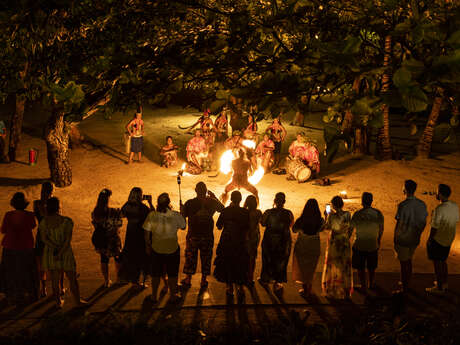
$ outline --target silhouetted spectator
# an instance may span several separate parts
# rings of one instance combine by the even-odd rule
[[[53,190],[53,186],[51,182],[44,182],[41,187],[41,194],[39,200],[34,200],[33,205],[33,209],[38,225],[42,220],[46,215],[46,204],[48,199],[52,197]],[[37,230],[35,245],[35,252],[40,283],[40,297],[44,297],[47,295],[46,284],[46,273],[41,266],[44,248],[44,244],[41,239],[41,236],[39,230]]]
[[[292,231],[298,234],[293,253],[293,280],[302,284],[302,289],[299,290],[299,293],[304,296],[309,296],[311,293],[313,279],[321,252],[320,238],[319,234],[323,229],[325,223],[320,211],[318,203],[316,199],[309,199],[305,205],[302,214],[295,222]]]
[[[248,238],[249,226],[249,211],[239,206],[242,198],[240,191],[233,191],[231,194],[231,204],[223,210],[220,215],[217,222],[217,229],[223,230],[220,239],[216,252],[214,276],[220,282],[227,283],[226,293],[229,297],[233,296],[234,284],[238,285],[238,297],[243,299],[244,295],[243,285],[248,283],[249,256],[247,251],[246,242]]]
[[[6,141],[7,129],[5,124],[4,121],[0,120],[0,163],[5,163],[9,162],[9,160],[7,156],[5,154]]]
[[[274,208],[264,211],[261,222],[262,226],[266,227],[262,242],[262,269],[259,281],[262,285],[274,281],[273,290],[278,293],[283,287],[283,283],[287,282],[287,267],[290,255],[291,247],[291,238],[290,229],[294,222],[294,218],[292,212],[284,208],[285,200],[285,194],[280,192],[275,195],[274,204]]]
[[[335,196],[331,201],[334,212],[330,214],[326,213],[326,222],[325,229],[331,230],[327,244],[324,267],[322,277],[322,289],[325,296],[335,298],[350,299],[353,289],[353,284],[351,254],[351,247],[350,243],[351,231],[350,225],[351,217],[350,212],[343,210],[344,203],[340,196]]]
[[[186,226],[186,222],[183,216],[179,212],[171,210],[170,199],[168,193],[161,193],[158,198],[158,203],[156,211],[151,211],[144,223],[143,227],[145,231],[145,249],[147,254],[151,259],[152,289],[151,299],[153,303],[157,303],[157,293],[161,277],[167,272],[169,288],[171,296],[171,301],[175,301],[181,297],[177,289],[180,260],[180,248],[178,242],[177,233],[179,229],[185,230]]]
[[[145,250],[145,241],[143,225],[147,216],[151,210],[155,210],[152,204],[152,198],[150,194],[145,197],[151,207],[147,207],[143,202],[143,193],[141,188],[136,187],[131,190],[127,201],[121,208],[122,215],[127,218],[128,221],[123,249],[121,253],[121,265],[119,275],[120,279],[126,281],[130,282],[138,287],[143,287],[139,281],[141,273],[143,274],[143,281],[145,284],[145,280],[148,270],[147,260]]]
[[[420,242],[421,235],[426,225],[427,210],[424,202],[414,196],[417,186],[413,180],[405,180],[403,193],[406,195],[406,199],[398,205],[397,213],[395,217],[397,221],[394,233],[394,248],[401,266],[401,278],[402,292],[407,292],[412,274],[412,258],[415,251]]]
[[[190,287],[192,275],[196,273],[198,255],[198,251],[200,252],[202,280],[201,281],[201,288],[207,287],[208,283],[206,278],[211,272],[211,266],[214,241],[214,223],[213,216],[216,211],[220,212],[224,209],[224,205],[220,202],[212,192],[207,190],[205,183],[198,182],[195,189],[197,196],[193,199],[188,200],[183,206],[181,211],[183,216],[188,219],[188,230],[186,240],[185,261],[183,273],[187,275],[185,279],[181,282],[184,287]]]
[[[380,211],[372,207],[373,197],[372,193],[364,192],[362,195],[362,204],[363,208],[354,213],[351,220],[351,230],[356,229],[356,234],[354,243],[352,249],[352,267],[358,270],[362,293],[366,293],[368,287],[366,273],[366,267],[368,272],[368,276],[369,288],[375,288],[375,273],[378,263],[378,253],[384,229],[384,217]]]
[[[433,210],[431,222],[431,230],[427,245],[427,250],[428,258],[433,261],[436,278],[436,282],[434,286],[425,290],[430,293],[442,294],[448,290],[448,267],[446,261],[449,255],[451,245],[455,239],[456,231],[456,225],[459,220],[459,210],[458,206],[455,202],[448,200],[451,194],[451,190],[449,186],[444,184],[439,184],[436,197],[441,203]]]
[[[5,293],[8,303],[14,305],[37,300],[38,288],[37,273],[34,252],[34,245],[33,230],[36,225],[35,219],[33,213],[25,210],[29,204],[23,193],[18,192],[13,195],[10,203],[14,210],[10,211],[5,214],[1,228],[1,232],[4,236],[2,242],[3,249],[0,273],[0,284],[1,292]]]
[[[79,285],[77,280],[76,263],[71,245],[73,226],[73,221],[69,217],[61,216],[59,212],[60,207],[58,198],[53,197],[47,200],[47,214],[40,223],[39,227],[42,240],[45,244],[43,257],[42,268],[51,273],[53,294],[57,307],[62,307],[63,301],[61,298],[60,279],[63,271],[68,278],[71,292],[76,306],[83,306],[87,302],[80,300],[80,292]]]
[[[251,195],[246,198],[244,206],[249,212],[249,231],[247,245],[249,257],[249,270],[248,275],[249,279],[249,283],[252,287],[254,284],[254,274],[259,243],[260,241],[260,229],[259,224],[262,216],[262,212],[257,208],[257,200],[255,196]]]
[[[95,246],[96,251],[100,254],[101,270],[104,280],[104,286],[108,288],[111,284],[111,280],[109,278],[109,261],[112,256],[114,258],[117,275],[117,281],[120,267],[121,240],[119,234],[119,228],[122,226],[121,209],[109,208],[109,200],[112,193],[109,189],[103,189],[99,194],[96,206],[92,213],[92,223],[95,228],[92,238],[93,245]]]

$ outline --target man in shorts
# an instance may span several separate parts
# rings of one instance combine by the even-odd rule
[[[372,207],[373,197],[372,193],[364,192],[362,195],[362,204],[363,208],[355,212],[351,220],[351,227],[356,230],[354,243],[352,249],[352,268],[357,269],[361,285],[361,290],[365,295],[368,287],[371,289],[375,288],[375,272],[378,262],[378,253],[384,229],[384,217],[380,211]],[[369,284],[367,286],[366,267],[368,272],[368,280]]]
[[[405,200],[399,204],[395,218],[397,222],[394,233],[394,248],[401,267],[401,279],[402,291],[397,291],[407,293],[409,288],[410,281],[412,274],[412,258],[416,249],[420,242],[421,235],[426,225],[427,210],[424,202],[414,196],[417,186],[414,180],[405,180],[403,193],[407,196]]]
[[[433,261],[436,280],[434,287],[426,288],[426,292],[436,294],[442,294],[447,291],[448,267],[446,261],[449,255],[451,245],[455,239],[456,231],[456,225],[459,220],[459,210],[458,205],[454,202],[449,200],[451,190],[449,186],[444,184],[439,184],[436,197],[441,203],[432,211],[431,230],[429,238],[427,242],[427,250],[428,258]]]

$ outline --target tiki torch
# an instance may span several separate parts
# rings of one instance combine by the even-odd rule
[[[178,172],[177,177],[177,182],[179,190],[179,194],[180,204],[182,204],[181,195],[181,178],[183,175],[185,167],[185,163],[184,163],[181,168]]]

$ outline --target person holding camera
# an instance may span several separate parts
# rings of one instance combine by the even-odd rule
[[[204,182],[198,182],[195,189],[196,193],[196,197],[187,201],[181,208],[181,212],[184,217],[188,219],[188,231],[186,239],[185,259],[185,263],[183,271],[186,277],[181,283],[184,287],[190,287],[191,283],[192,275],[196,273],[198,253],[200,251],[202,277],[201,282],[201,288],[207,287],[208,283],[206,278],[211,272],[211,265],[214,242],[214,234],[213,236],[214,225],[213,216],[215,212],[222,212],[224,206],[216,197],[212,192],[208,190]]]
[[[154,303],[158,302],[157,295],[160,279],[167,272],[171,301],[177,301],[181,297],[179,293],[177,284],[178,280],[180,261],[180,248],[178,242],[177,233],[179,229],[185,230],[186,226],[186,222],[183,216],[177,211],[173,211],[170,203],[170,199],[168,193],[161,193],[158,198],[157,209],[149,213],[143,225],[145,240],[145,251],[151,262],[152,290],[151,301]]]
[[[146,218],[150,211],[154,210],[152,203],[152,195],[143,195],[142,189],[138,187],[134,187],[130,192],[127,202],[122,206],[121,210],[122,216],[127,218],[128,221],[126,231],[124,246],[121,253],[121,266],[119,274],[121,280],[128,281],[140,288],[144,287],[145,280],[148,273],[147,260],[145,250],[145,243],[143,225]],[[144,283],[140,284],[139,280],[142,272]],[[147,201],[149,206],[145,205],[142,201]]]

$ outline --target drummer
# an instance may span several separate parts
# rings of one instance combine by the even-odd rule
[[[270,138],[268,134],[264,134],[263,140],[259,143],[256,149],[256,155],[257,159],[260,163],[266,172],[267,172],[273,167],[274,163],[274,154],[275,144]]]
[[[310,141],[311,140],[306,140],[306,150],[305,154],[304,159],[306,163],[311,170],[314,177],[318,175],[320,171],[320,165],[319,152],[314,142]]]
[[[214,123],[214,130],[216,134],[216,142],[219,143],[224,143],[228,138],[228,121],[227,114],[228,110],[226,106],[216,119]]]
[[[294,140],[289,147],[289,154],[291,159],[297,159],[304,160],[306,154],[307,148],[305,141],[305,135],[303,132],[299,132],[298,131],[295,142]]]
[[[226,140],[224,145],[226,150],[231,150],[236,151],[242,146],[242,142],[243,140],[241,136],[241,132],[239,130],[235,130],[234,132],[233,130],[232,136]]]
[[[191,139],[189,141],[186,148],[187,154],[188,168],[194,172],[187,171],[194,174],[200,174],[203,170],[203,158],[207,157],[208,153],[208,148],[206,144],[205,139],[201,136],[201,132],[198,128],[195,132],[195,136]]]

